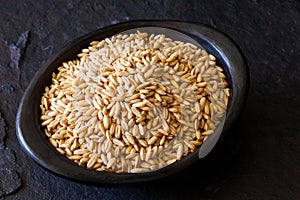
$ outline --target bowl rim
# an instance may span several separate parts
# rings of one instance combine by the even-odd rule
[[[221,31],[207,25],[193,22],[174,20],[133,20],[110,25],[93,31],[75,39],[68,43],[56,54],[52,56],[37,72],[24,93],[18,108],[16,119],[16,133],[20,144],[25,152],[42,167],[51,172],[61,177],[74,181],[86,184],[101,185],[108,185],[135,183],[157,180],[177,173],[183,169],[194,163],[199,159],[196,151],[180,160],[180,165],[174,164],[168,166],[154,171],[143,173],[121,173],[99,172],[81,167],[60,154],[47,142],[45,134],[40,134],[39,130],[34,124],[38,123],[38,119],[32,121],[29,116],[36,115],[38,111],[34,107],[33,102],[31,99],[35,92],[41,90],[46,84],[38,84],[43,79],[43,75],[51,72],[59,66],[54,63],[61,63],[62,60],[69,61],[68,56],[75,53],[75,55],[92,41],[92,38],[98,37],[103,39],[125,30],[141,27],[160,27],[172,29],[181,32],[205,43],[204,49],[210,49],[214,51],[217,58],[222,57],[224,64],[229,68],[227,72],[231,79],[238,74],[240,75],[239,80],[233,79],[231,84],[233,88],[232,100],[226,118],[226,122],[221,135],[229,130],[241,112],[246,100],[249,84],[248,71],[246,63],[241,51],[235,43],[226,35]],[[236,99],[236,94],[241,95],[242,99]],[[237,106],[238,109],[233,110],[232,106]]]

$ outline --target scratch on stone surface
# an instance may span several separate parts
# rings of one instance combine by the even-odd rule
[[[14,66],[12,67],[19,68],[21,65],[21,61],[27,45],[28,45],[29,34],[30,32],[28,31],[24,31],[18,38],[18,40],[16,44],[14,44],[14,43],[10,45],[10,54],[11,64]]]
[[[4,149],[5,145],[4,140],[6,136],[7,126],[7,125],[2,115],[1,110],[0,112],[0,149]]]
[[[215,28],[216,28],[216,25],[213,19],[211,17],[209,20],[210,25]]]
[[[4,85],[0,85],[0,93],[6,93],[6,94],[14,92],[14,89],[12,85],[8,84],[2,84]]]
[[[48,52],[48,55],[51,55],[54,47],[52,46],[54,45],[48,45],[47,47],[43,48],[43,52],[44,51]]]
[[[21,179],[17,172],[13,170],[3,169],[5,170],[0,170],[0,197],[3,197],[14,192],[20,187],[22,183],[21,184]]]

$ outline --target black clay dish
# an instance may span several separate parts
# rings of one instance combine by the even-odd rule
[[[209,27],[198,24],[176,21],[153,21],[133,21],[125,22],[113,25],[97,30],[78,39],[71,43],[42,67],[31,82],[24,95],[19,106],[16,123],[18,139],[25,152],[39,164],[46,169],[58,175],[71,180],[84,183],[100,185],[105,184],[119,184],[136,183],[156,180],[176,173],[204,157],[208,154],[218,141],[219,137],[229,131],[241,112],[247,97],[248,87],[248,75],[246,63],[240,51],[233,41],[219,31]],[[229,103],[225,120],[223,125],[219,131],[218,137],[211,140],[207,145],[203,145],[194,152],[179,161],[161,169],[155,171],[143,173],[114,173],[93,171],[79,166],[58,153],[51,145],[42,130],[39,119],[40,113],[39,104],[45,87],[51,83],[51,75],[62,62],[74,59],[82,49],[88,47],[90,42],[94,40],[101,40],[119,33],[134,29],[144,28],[150,31],[152,26],[154,31],[165,30],[174,30],[180,32],[179,37],[194,40],[208,52],[214,55],[220,63],[224,69],[224,73],[228,78],[228,82],[232,92],[232,96]]]

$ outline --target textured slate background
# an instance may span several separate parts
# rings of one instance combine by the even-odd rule
[[[215,1],[206,0],[202,1],[175,1],[161,0],[151,1],[123,0],[105,1],[59,0],[55,1],[15,0],[0,0],[0,146],[0,199],[119,199],[224,199],[295,200],[300,198],[300,43],[299,38],[300,30],[300,2],[295,0],[255,0],[241,1],[237,0]],[[116,187],[99,187],[84,185],[63,179],[44,170],[26,155],[19,145],[15,133],[15,116],[21,96],[35,73],[47,59],[57,52],[68,42],[91,31],[112,24],[133,19],[173,19],[198,22],[212,26],[226,33],[239,45],[248,63],[250,75],[250,87],[249,96],[245,110],[231,132],[206,159],[173,177],[153,183]]]

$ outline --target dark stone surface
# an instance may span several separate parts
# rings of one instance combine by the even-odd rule
[[[0,113],[0,149],[4,148],[4,141],[6,134],[6,128],[7,130],[6,122],[5,122],[1,112]]]
[[[1,176],[0,183],[0,197],[6,195],[7,195],[13,192],[18,189],[21,185],[21,180],[16,171],[8,170],[0,170],[0,178]]]
[[[85,1],[77,0],[35,1],[31,0],[23,1],[11,0],[1,2],[0,13],[0,157],[0,199],[152,199],[236,199],[297,200],[300,196],[300,58],[300,2],[295,0],[281,1],[277,0],[253,1],[230,0],[226,1],[187,1],[183,0],[175,1],[162,0],[152,1],[119,0],[113,1]],[[53,175],[39,166],[22,151],[15,134],[15,117],[20,99],[31,79],[43,63],[52,55],[56,53],[68,42],[86,33],[113,23],[135,19],[173,19],[197,22],[213,26],[225,33],[239,45],[248,63],[250,75],[250,93],[244,112],[235,126],[222,143],[205,159],[174,177],[152,183],[119,187],[102,187],[90,186],[72,182]]]

